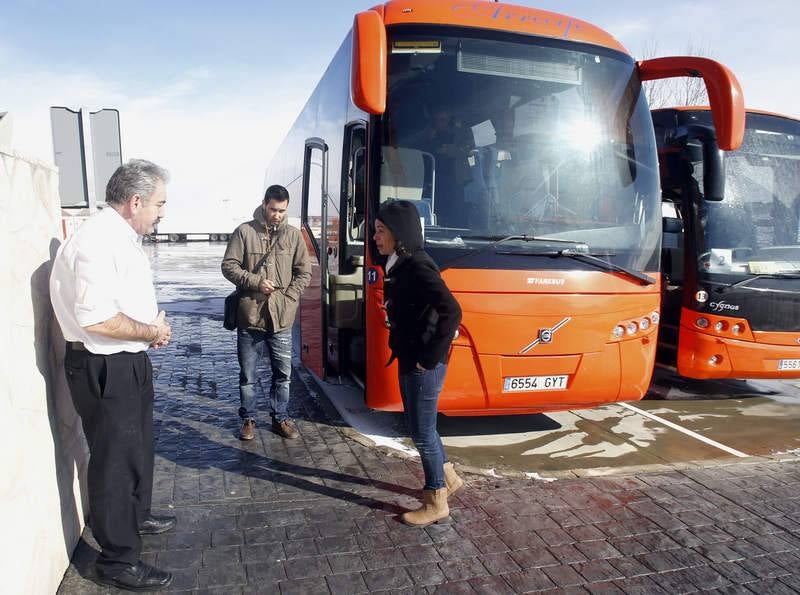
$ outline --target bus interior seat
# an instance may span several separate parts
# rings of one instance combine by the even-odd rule
[[[383,150],[383,161],[381,165],[381,182],[379,199],[381,203],[390,198],[409,200],[422,200],[425,171],[423,152],[419,150],[409,148],[386,146]]]
[[[383,161],[381,165],[381,181],[379,199],[381,203],[390,199],[399,199],[413,202],[427,225],[432,225],[435,221],[432,206],[432,199],[423,197],[426,175],[426,160],[430,161],[432,170],[434,161],[433,155],[417,149],[402,147],[384,146],[383,151]]]

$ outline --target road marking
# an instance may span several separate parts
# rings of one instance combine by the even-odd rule
[[[724,451],[737,457],[748,458],[749,455],[729,447],[667,420],[626,403],[621,402],[616,404],[656,421],[714,447]]]

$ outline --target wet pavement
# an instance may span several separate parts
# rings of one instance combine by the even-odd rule
[[[225,280],[214,279],[224,246],[156,246],[157,289],[173,324],[174,343],[152,355],[156,380],[156,467],[154,506],[179,518],[175,532],[145,538],[144,560],[175,572],[174,590],[214,593],[492,592],[680,593],[699,591],[762,593],[800,593],[800,465],[785,441],[774,438],[791,434],[792,397],[787,391],[730,400],[696,400],[639,402],[636,407],[752,454],[770,456],[738,458],[617,404],[589,411],[507,418],[442,418],[442,429],[449,452],[461,471],[482,468],[485,474],[466,473],[467,487],[452,499],[451,521],[421,530],[402,527],[395,516],[414,504],[422,482],[419,462],[405,453],[376,446],[342,419],[361,416],[396,439],[404,433],[399,415],[361,412],[353,401],[343,415],[303,370],[295,369],[290,408],[302,436],[293,442],[276,436],[262,418],[256,440],[245,444],[236,439],[238,398],[235,335],[221,328],[220,309],[210,305],[231,290]],[[90,581],[96,547],[87,529],[58,593],[107,593]],[[743,435],[730,429],[745,408],[754,411],[741,427],[753,430]],[[482,445],[458,442],[465,436]]]

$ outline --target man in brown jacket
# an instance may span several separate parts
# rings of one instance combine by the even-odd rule
[[[239,382],[241,403],[239,414],[242,421],[240,436],[241,440],[251,440],[255,437],[256,395],[255,389],[257,364],[266,347],[270,362],[270,410],[273,431],[286,438],[297,438],[298,432],[288,417],[291,370],[292,329],[301,294],[310,281],[311,266],[303,237],[299,230],[287,224],[286,217],[290,197],[285,187],[273,185],[266,190],[263,202],[254,212],[254,219],[237,227],[230,239],[221,266],[223,275],[240,289],[240,295],[237,320],[237,351],[240,368]]]

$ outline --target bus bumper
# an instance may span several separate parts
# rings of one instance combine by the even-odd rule
[[[680,330],[677,365],[678,373],[686,377],[700,379],[735,378],[740,379],[783,379],[800,378],[800,368],[792,369],[780,369],[781,362],[792,362],[800,359],[800,347],[739,340],[711,335],[682,326]]]

